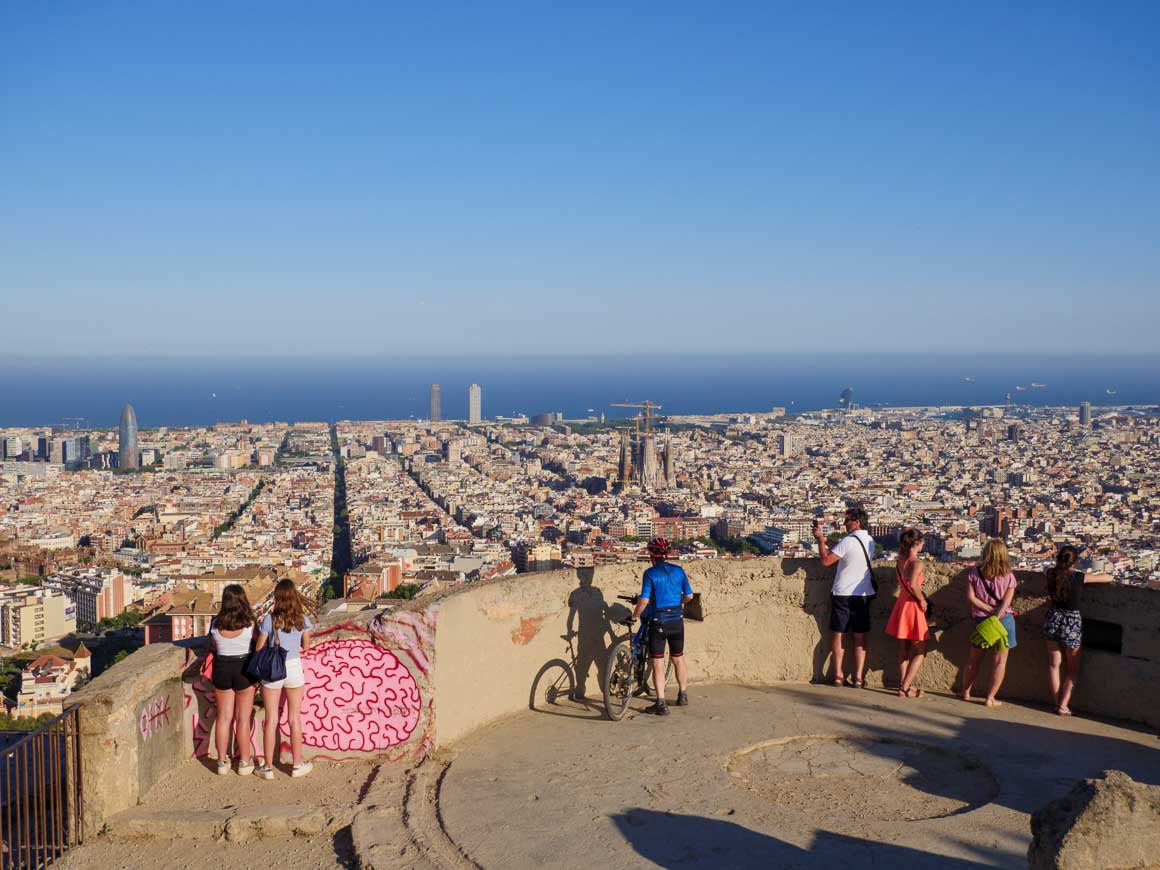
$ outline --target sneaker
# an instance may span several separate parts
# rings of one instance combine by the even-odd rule
[[[681,690],[678,694],[676,702],[677,706],[688,706],[689,702],[687,692]]]
[[[305,762],[301,764],[293,766],[290,776],[296,778],[305,776],[311,772],[313,766],[311,762]]]
[[[231,769],[230,763],[228,759],[218,759],[216,765],[216,771],[217,775],[226,775],[230,773]]]
[[[262,765],[256,768],[255,772],[257,776],[265,780],[272,780],[274,777],[274,767],[266,765]]]
[[[244,776],[253,773],[254,769],[254,764],[250,761],[245,761],[243,762],[239,762],[237,769],[238,775]]]
[[[661,699],[643,711],[646,713],[662,716],[667,716],[670,712],[666,702],[662,699]]]

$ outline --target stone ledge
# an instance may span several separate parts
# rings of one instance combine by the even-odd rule
[[[242,808],[230,807],[219,810],[186,811],[176,810],[161,811],[140,807],[120,813],[111,819],[103,836],[114,842],[127,842],[149,839],[213,840],[239,844],[255,840],[302,836],[306,837],[334,833],[350,821],[350,813],[337,813],[331,810],[290,805],[256,805]]]

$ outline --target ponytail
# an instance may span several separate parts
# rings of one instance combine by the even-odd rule
[[[1078,560],[1078,551],[1074,545],[1063,545],[1057,555],[1056,565],[1046,571],[1048,593],[1053,602],[1065,606],[1071,603],[1071,574]]]

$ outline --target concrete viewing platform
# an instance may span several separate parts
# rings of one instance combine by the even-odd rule
[[[693,686],[690,705],[663,719],[643,714],[643,698],[619,724],[606,720],[598,701],[557,700],[485,727],[405,773],[396,765],[351,761],[320,764],[308,780],[217,777],[202,763],[190,760],[153,790],[149,805],[113,817],[106,832],[70,856],[68,868],[204,867],[209,857],[223,866],[252,866],[261,857],[284,867],[668,867],[721,866],[744,868],[908,865],[913,867],[1026,866],[1031,812],[1066,793],[1077,779],[1098,777],[1109,768],[1123,771],[1139,782],[1160,785],[1160,747],[1152,731],[1083,718],[1061,719],[1036,706],[1008,703],[994,710],[939,694],[906,701],[890,691],[789,684],[775,687]]]
[[[86,842],[67,857],[67,868],[202,868],[207,866],[506,868],[510,867],[863,866],[899,862],[922,867],[1026,866],[1034,813],[1064,796],[1082,809],[1050,813],[1047,854],[1139,845],[1138,854],[1101,852],[1101,867],[1151,866],[1160,854],[1160,675],[1159,596],[1149,590],[1099,588],[1084,602],[1091,629],[1070,719],[1049,713],[1042,625],[1046,610],[1041,575],[1021,576],[1016,601],[1019,644],[1010,657],[998,709],[954,697],[972,628],[962,567],[929,565],[926,587],[939,621],[920,679],[928,697],[903,700],[891,687],[897,673],[894,642],[881,633],[896,591],[890,570],[880,570],[865,690],[808,683],[830,669],[827,618],[831,575],[814,560],[752,560],[690,566],[691,582],[702,594],[706,620],[686,625],[691,704],[662,719],[640,713],[649,701],[636,698],[626,720],[606,720],[598,687],[611,644],[624,634],[618,593],[633,592],[640,575],[634,566],[554,572],[474,585],[381,613],[353,614],[318,627],[317,644],[303,656],[307,684],[302,733],[315,770],[307,779],[217,777],[212,771],[215,699],[194,650],[158,644],[135,653],[79,692]],[[1093,847],[1083,832],[1094,827],[1103,839]],[[1080,859],[1054,867],[1098,866]]]

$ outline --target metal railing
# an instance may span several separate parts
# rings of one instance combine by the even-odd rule
[[[82,798],[82,781],[80,761],[79,707],[72,707],[0,751],[0,870],[29,870],[48,866],[83,839]]]

